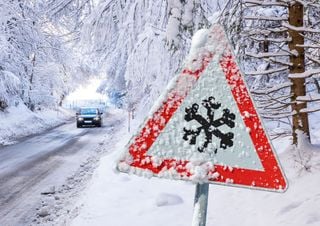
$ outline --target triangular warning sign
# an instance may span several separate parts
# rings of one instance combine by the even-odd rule
[[[220,25],[214,25],[208,34],[204,45],[196,50],[192,56],[197,56],[188,60],[185,68],[170,85],[167,92],[154,112],[145,122],[139,133],[132,138],[127,147],[125,152],[117,166],[118,170],[142,175],[205,182],[216,183],[279,191],[284,191],[287,186],[284,176],[251,98],[223,29]]]

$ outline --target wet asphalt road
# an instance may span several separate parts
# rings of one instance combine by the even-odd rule
[[[24,140],[19,143],[10,146],[0,147],[0,226],[6,226],[27,225],[30,220],[34,215],[36,206],[41,196],[41,192],[47,189],[51,186],[59,186],[64,183],[67,177],[71,175],[79,168],[81,163],[94,154],[94,150],[98,147],[108,134],[112,133],[113,126],[118,122],[111,120],[105,120],[103,127],[99,128],[90,127],[77,129],[74,122],[66,124],[44,133]]]

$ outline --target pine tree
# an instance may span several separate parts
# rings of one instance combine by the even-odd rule
[[[310,134],[308,122],[308,114],[320,110],[320,108],[316,106],[315,102],[320,100],[319,95],[317,95],[318,79],[320,62],[319,60],[320,44],[318,40],[320,32],[319,20],[320,20],[319,14],[320,4],[311,0],[304,1],[303,6],[301,1],[290,0],[292,1],[282,0],[275,1],[267,0],[230,0],[225,9],[221,20],[224,24],[235,47],[240,56],[239,59],[245,71],[247,81],[254,96],[257,101],[262,116],[267,119],[286,124],[291,126],[291,134],[293,138],[293,145],[298,143],[297,135],[299,130],[310,138]],[[288,132],[282,131],[274,136],[288,135]]]

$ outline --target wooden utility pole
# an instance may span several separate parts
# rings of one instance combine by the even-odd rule
[[[293,144],[297,145],[298,141],[297,136],[297,130],[301,130],[304,134],[305,133],[310,139],[308,118],[308,114],[300,111],[308,106],[306,102],[298,103],[296,100],[298,96],[306,96],[305,78],[291,78],[292,85],[291,86],[291,101],[292,111],[295,113],[292,118],[293,125],[292,132],[293,140]],[[289,28],[289,33],[291,40],[289,43],[289,48],[291,52],[296,53],[290,56],[290,61],[292,65],[290,68],[290,74],[302,73],[305,72],[305,54],[304,47],[299,46],[304,44],[304,37],[297,31]],[[303,20],[304,12],[304,8],[302,4],[298,2],[295,2],[289,6],[289,24],[296,27],[303,27],[304,22]]]

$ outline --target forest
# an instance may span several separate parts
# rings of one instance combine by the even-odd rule
[[[223,24],[231,42],[262,117],[266,120],[276,123],[281,129],[269,131],[272,137],[293,136],[293,143],[297,143],[297,129],[310,137],[308,115],[319,111],[320,91],[319,67],[320,5],[315,0],[298,1],[282,0],[276,1],[254,0],[226,0],[216,1],[194,0],[190,1],[178,0],[140,1],[113,0],[105,1],[81,0],[13,0],[0,2],[0,77],[0,110],[4,111],[11,106],[25,105],[31,111],[40,111],[45,108],[53,108],[61,105],[65,97],[72,91],[92,77],[99,76],[103,79],[98,91],[108,95],[113,104],[130,112],[134,111],[143,117],[145,108],[150,108],[174,75],[183,67],[184,58],[188,54],[192,37],[197,30],[209,28],[214,21]]]

